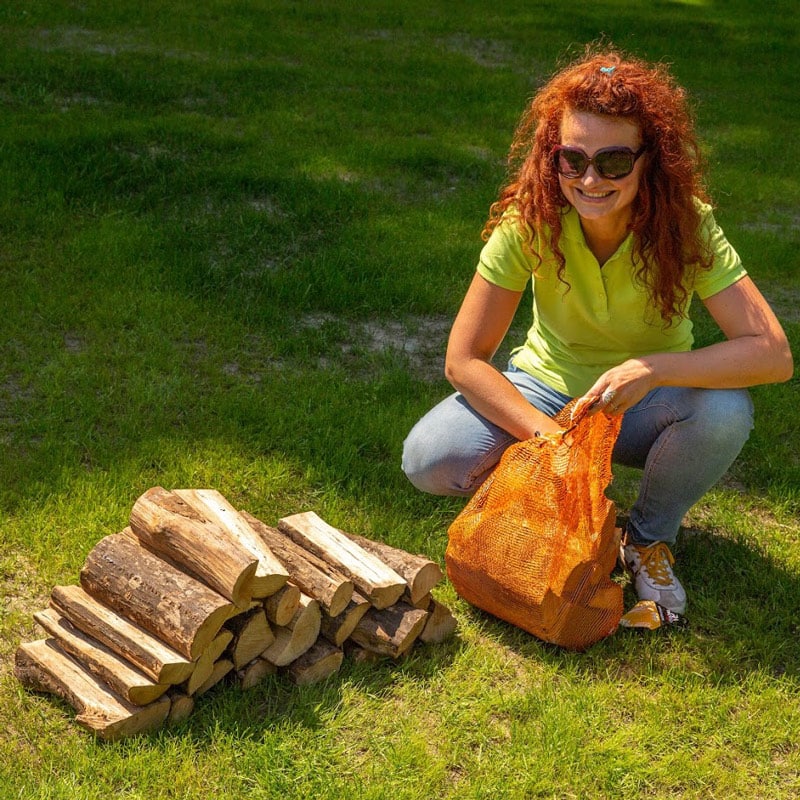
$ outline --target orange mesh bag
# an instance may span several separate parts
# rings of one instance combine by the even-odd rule
[[[543,640],[573,650],[582,650],[615,631],[623,612],[622,588],[610,579],[620,545],[614,505],[603,493],[611,479],[611,455],[622,418],[599,413],[569,422],[574,400],[555,419],[570,432],[565,436],[548,436],[518,442],[507,449],[496,468],[449,527],[446,560],[447,574],[459,595],[471,604],[521,628]]]

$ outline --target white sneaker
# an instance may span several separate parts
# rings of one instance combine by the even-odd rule
[[[621,560],[633,577],[635,590],[640,599],[653,601],[667,609],[681,615],[685,613],[687,601],[685,590],[672,571],[674,558],[665,542],[658,542],[649,546],[630,543],[622,545],[620,551]]]

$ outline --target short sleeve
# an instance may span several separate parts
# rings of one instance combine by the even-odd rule
[[[519,223],[508,218],[495,227],[481,252],[477,268],[477,272],[490,283],[512,291],[523,291],[531,277],[533,271],[532,258],[526,252]]]
[[[745,269],[737,252],[729,242],[714,217],[710,207],[702,203],[701,210],[704,218],[702,225],[704,235],[714,259],[710,270],[699,270],[696,276],[694,288],[698,296],[702,299],[710,297],[735,283],[747,274]]]

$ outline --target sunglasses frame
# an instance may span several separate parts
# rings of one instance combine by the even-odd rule
[[[646,151],[647,147],[643,144],[639,149],[635,151],[625,146],[615,146],[599,149],[591,158],[579,147],[560,145],[555,145],[552,149],[551,154],[555,168],[560,175],[572,179],[582,178],[589,166],[593,166],[598,174],[606,180],[620,180],[631,174],[639,157]],[[630,169],[626,172],[614,175],[607,175],[596,161],[598,157],[606,153],[618,153],[620,152],[632,156]],[[563,150],[579,154],[585,159],[585,164],[582,170],[574,174],[566,174],[559,167],[559,155]]]

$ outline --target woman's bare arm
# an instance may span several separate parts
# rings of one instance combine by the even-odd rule
[[[451,331],[446,355],[445,374],[455,389],[461,392],[475,410],[520,440],[528,439],[536,434],[557,432],[560,428],[550,417],[534,408],[505,376],[492,365],[491,361],[509,328],[523,294],[498,287],[476,274],[468,290]]]

